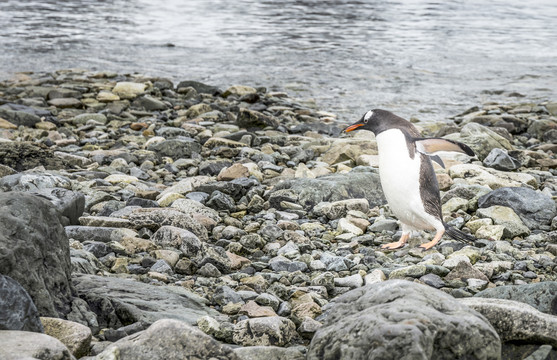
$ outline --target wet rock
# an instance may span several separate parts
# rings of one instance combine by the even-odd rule
[[[33,332],[9,330],[0,330],[0,342],[2,345],[0,348],[0,358],[5,359],[30,359],[53,360],[76,360],[63,343],[53,337],[43,334]]]
[[[169,318],[180,320],[194,325],[200,316],[215,315],[214,311],[204,305],[204,300],[198,296],[183,288],[174,286],[164,287],[150,285],[129,279],[106,277],[91,275],[76,275],[73,279],[79,297],[85,300],[96,314],[101,327],[117,328],[135,322],[142,322],[146,324],[151,324],[160,319]]]
[[[117,358],[121,360],[147,360],[164,358],[167,359],[204,359],[235,360],[239,359],[230,347],[221,344],[199,330],[181,321],[170,319],[161,319],[151,325],[148,329],[124,338],[109,346],[101,353],[97,357],[98,360],[105,360]]]
[[[322,318],[324,323],[314,336],[308,350],[307,359],[330,359],[348,357],[352,359],[383,358],[395,358],[402,354],[407,356],[440,359],[471,356],[488,359],[499,359],[501,346],[498,335],[488,322],[476,312],[459,303],[449,295],[426,286],[406,281],[397,280],[384,282],[353,290],[337,298],[327,306],[326,311]],[[419,326],[422,318],[428,321],[428,327]],[[446,326],[454,322],[459,323],[458,327]]]
[[[542,229],[549,230],[548,226],[551,224],[551,220],[557,215],[557,209],[554,201],[548,196],[544,194],[525,187],[504,187],[492,191],[478,199],[478,207],[484,208],[496,205],[505,206],[513,209],[523,222],[527,226],[531,229]]]
[[[16,281],[9,277],[0,274],[0,330],[13,330],[35,332],[44,332],[43,326],[39,318],[38,312],[33,301],[25,289]]]
[[[4,229],[0,234],[0,268],[4,274],[19,282],[32,298],[41,316],[65,317],[69,312],[73,291],[70,278],[71,269],[68,240],[60,221],[60,216],[49,202],[34,195],[16,192],[0,193],[0,228]]]

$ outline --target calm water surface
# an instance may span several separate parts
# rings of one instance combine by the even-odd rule
[[[554,0],[526,2],[521,0],[489,1],[452,1],[260,0],[182,0],[154,1],[150,0],[106,1],[80,0],[70,1],[20,1],[0,0],[0,78],[7,78],[17,71],[49,71],[72,67],[163,76],[176,81],[191,79],[226,87],[232,84],[243,84],[287,91],[298,98],[315,99],[321,109],[339,113],[341,121],[350,121],[372,107],[388,108],[406,117],[417,116],[424,120],[440,120],[485,101],[517,101],[508,95],[515,92],[525,95],[524,101],[557,100],[557,4]]]

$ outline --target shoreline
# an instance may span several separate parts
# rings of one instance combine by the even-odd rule
[[[462,310],[460,321],[480,312],[477,325],[499,341],[491,351],[513,356],[538,349],[540,343],[557,344],[557,311],[549,306],[557,297],[557,158],[557,100],[551,99],[541,103],[485,104],[473,107],[443,123],[414,121],[425,136],[441,136],[467,144],[479,155],[475,159],[443,153],[446,169],[436,167],[445,221],[476,236],[476,247],[445,238],[434,248],[423,253],[416,248],[433,234],[423,233],[397,252],[379,248],[401,234],[382,196],[377,169],[377,147],[369,132],[338,138],[342,126],[335,115],[286,94],[238,84],[224,89],[193,81],[173,82],[160,78],[62,70],[54,78],[20,75],[19,82],[0,81],[0,205],[10,214],[20,213],[22,217],[0,218],[3,225],[17,220],[20,231],[1,235],[0,244],[0,262],[30,266],[28,279],[17,266],[2,274],[13,277],[31,295],[39,316],[68,319],[89,329],[91,338],[74,355],[100,359],[115,351],[131,351],[130,335],[140,336],[148,344],[166,343],[159,351],[172,348],[163,332],[168,328],[185,335],[172,340],[182,344],[198,336],[199,355],[203,350],[226,353],[227,358],[276,358],[310,359],[347,348],[406,353],[403,341],[376,346],[371,342],[357,346],[358,336],[373,340],[372,329],[386,329],[399,323],[381,318],[380,310],[389,300],[373,298],[374,289],[400,289],[400,303],[391,310],[403,314],[407,305],[415,312],[435,306],[420,297],[424,295]],[[51,249],[41,249],[48,271],[28,259],[28,252],[19,245],[18,233],[37,233],[53,241]],[[511,318],[524,321],[531,330],[526,336],[517,325],[506,332],[489,314],[500,306],[487,298],[513,299]],[[472,353],[479,338],[463,338],[467,330],[455,331],[455,343],[434,343],[435,351],[455,351],[459,345]],[[345,333],[331,319],[339,311],[376,327],[355,328]],[[379,307],[358,316],[357,298],[368,298]],[[56,279],[38,289],[28,281],[34,277]],[[53,223],[37,223],[32,215],[52,212],[54,207],[60,215],[38,216]],[[442,316],[434,326],[442,333],[447,318]],[[62,253],[55,262],[47,251]],[[521,308],[518,300],[537,309]],[[38,201],[27,193],[42,194]],[[38,295],[47,292],[54,300]],[[510,285],[526,290],[508,290]]]

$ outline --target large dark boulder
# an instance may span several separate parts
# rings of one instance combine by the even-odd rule
[[[550,230],[550,225],[552,220],[557,214],[557,208],[554,201],[548,196],[540,192],[524,187],[503,187],[492,191],[485,195],[481,196],[478,200],[478,208],[485,208],[497,205],[511,207],[529,229],[535,229]]]
[[[73,290],[70,277],[71,265],[70,261],[69,242],[60,220],[60,215],[50,202],[35,195],[21,192],[0,193],[0,273],[9,276],[20,283],[32,298],[41,316],[58,317],[65,317],[71,310],[71,303]]]
[[[501,343],[495,330],[482,315],[460,303],[448,294],[424,285],[402,280],[391,280],[355,289],[337,298],[327,305],[322,320],[324,325],[316,331],[308,350],[307,360],[326,359],[500,359]]]
[[[364,167],[360,167],[348,173],[342,174],[334,174],[312,179],[306,178],[290,179],[276,185],[269,195],[269,200],[272,206],[280,209],[280,202],[284,200],[298,203],[308,211],[321,202],[332,202],[350,199],[359,199],[364,198],[368,200],[370,208],[386,203],[381,186],[378,172],[372,168]]]
[[[44,330],[36,307],[28,293],[18,282],[9,277],[0,274],[0,330],[15,330],[35,332],[44,332]]]

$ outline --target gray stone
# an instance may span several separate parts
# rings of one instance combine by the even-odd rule
[[[139,97],[132,102],[134,103],[132,103],[134,107],[143,109],[147,111],[159,111],[166,110],[168,107],[164,102],[151,96],[147,95],[141,97]]]
[[[398,228],[398,224],[397,220],[391,219],[378,219],[380,220],[376,220],[369,228],[369,231],[375,232],[390,231],[396,231]]]
[[[30,172],[32,173],[20,173],[6,176],[0,179],[0,189],[5,192],[12,191],[33,192],[39,192],[43,190],[55,188],[71,189],[71,182],[68,178],[58,175],[46,172],[36,173]]]
[[[4,360],[30,360],[34,359],[47,360],[75,360],[67,347],[61,342],[55,338],[45,334],[24,331],[6,330],[0,330],[0,354],[0,358]]]
[[[553,316],[548,316],[532,307],[523,303],[510,300],[489,298],[472,297],[468,298],[459,299],[460,302],[484,315],[498,333],[501,341],[523,341],[531,343],[544,343],[557,347],[557,317]]]
[[[212,277],[216,278],[221,276],[222,274],[221,273],[213,264],[209,263],[205,263],[204,265],[200,267],[197,271],[197,274],[206,277]]]
[[[481,208],[476,211],[476,215],[483,218],[490,218],[495,225],[500,225],[504,226],[504,231],[503,236],[507,238],[513,238],[516,236],[525,236],[530,235],[530,230],[522,221],[512,208],[498,205],[494,205],[486,208]]]
[[[222,306],[223,306],[229,303],[244,303],[242,297],[236,292],[228,286],[221,286],[217,287],[213,295],[213,302]]]
[[[547,281],[545,282],[521,285],[506,285],[484,290],[476,294],[476,297],[505,299],[517,301],[528,304],[529,305],[544,313],[553,315],[557,315],[557,281]]]
[[[166,140],[152,144],[147,147],[147,150],[155,152],[159,157],[169,157],[175,160],[183,158],[191,158],[193,153],[201,153],[201,145],[192,139],[184,138],[178,139],[172,139]]]
[[[27,109],[23,108],[17,108],[17,105],[13,104],[6,104],[1,106],[0,107],[0,117],[5,119],[14,124],[18,126],[22,125],[29,127],[34,127],[36,123],[41,121],[40,117]],[[47,113],[50,114],[50,112]]]
[[[485,126],[472,122],[463,126],[460,132],[445,136],[445,138],[465,143],[472,148],[480,160],[482,160],[486,158],[492,149],[496,148],[500,148],[508,150],[512,150],[513,148],[511,143],[507,139]]]
[[[204,305],[205,300],[182,287],[172,286],[161,287],[147,284],[129,279],[88,275],[79,275],[72,277],[79,296],[87,302],[92,310],[96,313],[99,325],[103,327],[117,328],[131,323],[140,321],[146,324],[151,324],[160,319],[167,318],[180,320],[193,325],[200,316],[209,315],[215,316],[215,311]]]
[[[510,156],[507,151],[499,148],[493,148],[489,153],[483,161],[484,165],[498,170],[505,171],[512,171],[517,169],[521,166],[520,162],[516,159]]]
[[[308,348],[307,360],[326,359],[400,359],[402,354],[409,359],[450,359],[459,358],[500,359],[501,343],[496,332],[483,316],[458,302],[451,296],[427,286],[403,280],[389,280],[353,290],[337,298],[326,306],[326,311],[322,317],[323,325],[315,334]]]
[[[302,178],[286,180],[278,184],[271,190],[270,194],[271,198],[275,192],[286,189],[291,190],[296,196],[294,201],[303,206],[306,211],[309,211],[318,204],[322,202],[332,202],[351,199],[355,198],[360,199],[366,199],[371,207],[384,204],[386,203],[379,180],[379,173],[371,168],[356,168],[349,173],[345,174],[336,174],[323,176],[315,179]]]
[[[166,208],[137,208],[128,217],[128,218],[135,228],[139,229],[145,227],[155,231],[162,226],[168,225],[188,230],[195,234],[200,240],[205,241],[208,239],[207,229],[197,221],[190,216],[177,210]]]
[[[154,323],[147,329],[119,340],[108,347],[95,358],[99,360],[142,360],[163,359],[170,360],[193,359],[239,360],[237,356],[230,347],[221,344],[198,329],[178,320],[163,319]]]
[[[171,207],[180,211],[190,216],[199,215],[205,216],[217,222],[221,220],[218,212],[202,204],[198,201],[190,199],[177,199],[172,203]]]
[[[113,234],[117,233],[121,229],[117,228],[103,227],[97,227],[81,226],[75,225],[77,226],[66,226],[65,230],[67,237],[81,242],[89,241],[93,241],[105,243],[109,243],[111,241],[116,240]]]
[[[83,125],[87,123],[90,120],[103,124],[107,124],[107,118],[105,115],[96,113],[84,113],[76,116],[71,119],[72,123],[75,125]]]
[[[426,284],[427,285],[434,287],[438,289],[444,287],[445,283],[442,278],[438,275],[431,273],[429,273],[419,278],[419,280]]]
[[[173,272],[171,267],[165,260],[161,259],[159,260],[158,260],[151,266],[150,271],[167,274],[172,274]]]
[[[197,256],[201,250],[202,243],[195,234],[188,230],[172,226],[161,226],[153,235],[151,239],[154,243],[164,248],[177,249],[181,251],[183,255],[189,258],[193,258]]]
[[[305,360],[305,355],[299,350],[293,347],[289,348],[284,348],[273,346],[251,346],[247,347],[242,347],[234,349],[234,353],[242,360]]]
[[[182,81],[177,85],[176,89],[192,87],[197,93],[204,93],[212,95],[216,95],[216,94],[220,93],[220,91],[217,87],[205,84],[200,82],[195,81],[191,81],[187,80],[189,81]]]
[[[233,211],[236,206],[232,197],[226,194],[219,191],[214,191],[210,196],[206,203],[210,207],[216,210]]]
[[[271,317],[256,318],[239,321],[234,328],[233,341],[237,344],[244,346],[284,346],[289,343],[296,333],[296,329],[295,325],[291,320],[277,316],[269,316]]]
[[[237,117],[237,125],[242,128],[253,129],[269,127],[277,128],[279,125],[279,121],[275,118],[261,113],[256,111],[243,108],[241,108]]]
[[[28,293],[18,282],[9,277],[0,274],[0,330],[12,330],[36,332],[44,333],[44,330],[36,307]]]
[[[85,205],[85,196],[81,193],[61,188],[50,188],[41,190],[32,193],[42,197],[50,201],[55,208],[59,211],[61,215],[67,218],[67,223],[74,225],[78,225],[79,223],[78,219],[83,214]]]
[[[552,220],[557,214],[557,208],[553,199],[543,193],[535,191],[529,188],[523,187],[504,187],[492,191],[485,195],[481,196],[478,200],[478,207],[484,208],[496,205],[504,206],[512,208],[525,224],[532,230],[537,229],[549,230],[549,226]]]
[[[34,195],[16,192],[0,193],[0,260],[0,272],[19,282],[32,298],[41,316],[65,317],[69,313],[74,291],[71,284],[70,274],[71,268],[69,246],[69,241],[60,222],[60,215],[49,202]]]

